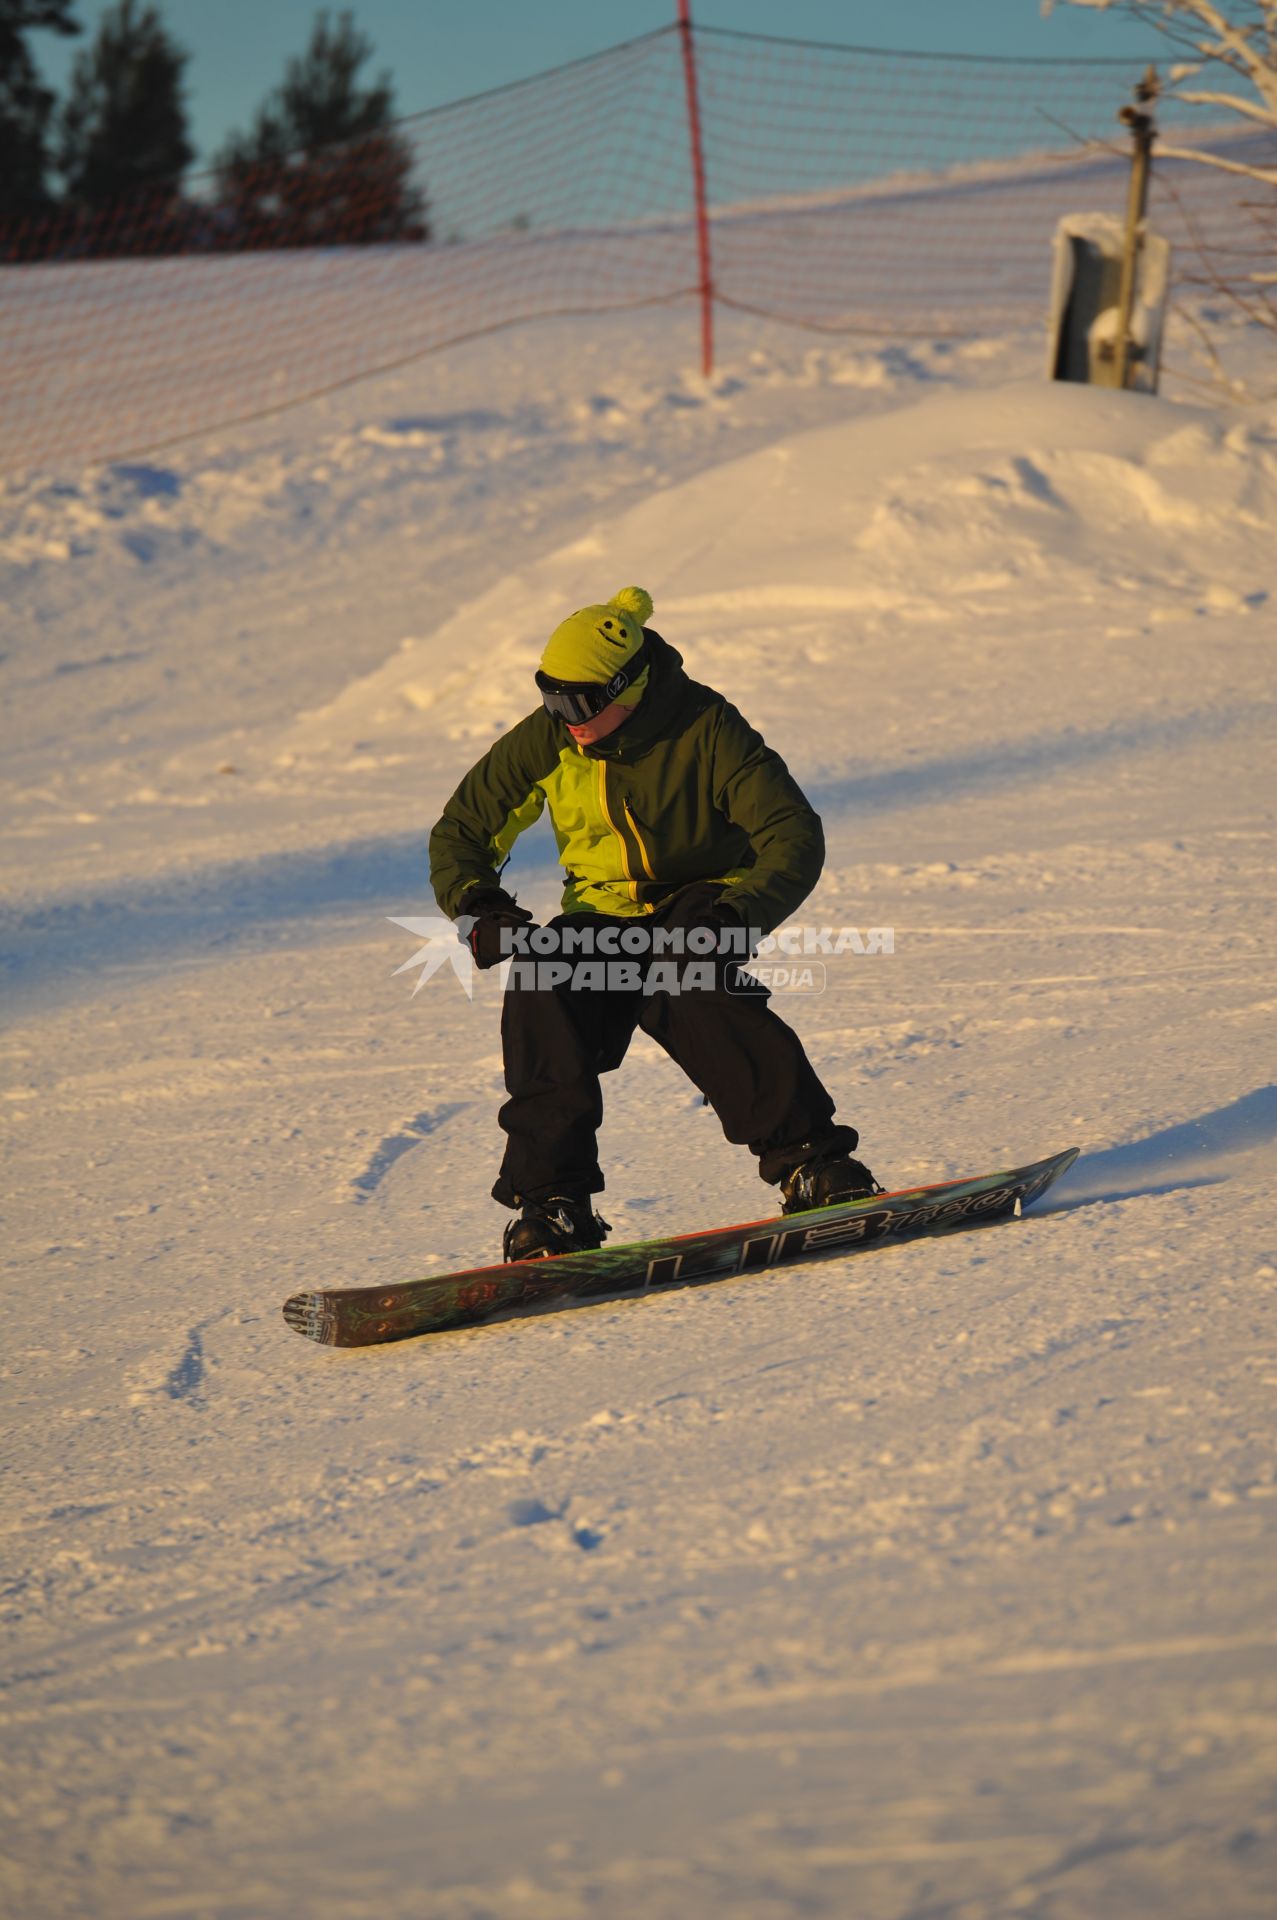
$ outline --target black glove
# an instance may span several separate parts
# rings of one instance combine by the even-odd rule
[[[704,927],[718,934],[730,930],[739,930],[746,925],[745,918],[736,908],[720,882],[704,881],[693,883],[680,891],[668,904],[661,916],[664,924],[686,928]],[[737,958],[745,958],[737,943],[733,943],[732,950]]]
[[[684,965],[711,960],[719,989],[734,993],[766,995],[767,990],[740,969],[749,957],[745,942],[738,938],[722,942],[724,933],[738,933],[749,924],[721,882],[703,881],[690,884],[671,899],[660,911],[661,924],[685,929],[706,928],[722,943],[712,954],[698,954],[689,948]]]
[[[477,887],[462,896],[458,921],[459,936],[469,947],[480,970],[492,968],[510,956],[510,949],[502,940],[508,930],[532,924],[533,916],[500,887]]]

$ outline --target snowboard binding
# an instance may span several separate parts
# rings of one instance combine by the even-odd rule
[[[588,1197],[553,1195],[541,1201],[525,1201],[519,1218],[508,1223],[503,1233],[503,1256],[506,1263],[598,1249],[611,1227],[594,1209]]]
[[[795,1168],[782,1182],[783,1214],[796,1213],[870,1196],[885,1191],[867,1167],[846,1153],[835,1158],[823,1160],[815,1158]]]

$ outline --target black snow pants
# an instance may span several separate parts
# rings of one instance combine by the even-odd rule
[[[768,1007],[768,990],[754,982],[747,991],[729,991],[728,978],[740,985],[736,970],[719,963],[713,990],[643,992],[642,985],[626,990],[587,991],[568,983],[544,988],[508,985],[503,1004],[502,1033],[507,1099],[498,1116],[508,1141],[493,1197],[510,1208],[556,1194],[587,1195],[605,1187],[597,1156],[597,1131],[602,1119],[601,1074],[619,1067],[637,1028],[646,1033],[680,1066],[715,1111],[728,1141],[746,1145],[758,1157],[760,1177],[776,1184],[807,1157],[810,1146],[851,1153],[857,1144],[856,1130],[833,1123],[834,1103],[817,1076],[797,1035]],[[635,921],[600,914],[557,916],[549,927],[634,928]],[[638,962],[646,979],[654,960]]]

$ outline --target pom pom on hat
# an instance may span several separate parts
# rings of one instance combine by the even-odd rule
[[[654,605],[652,597],[646,590],[638,586],[629,586],[621,588],[612,598],[611,604],[633,615],[640,626],[645,626],[652,614]]]
[[[558,680],[605,683],[642,645],[643,627],[653,610],[652,596],[642,587],[628,586],[618,591],[609,602],[577,610],[555,629],[544,649],[540,665],[547,674]],[[632,705],[647,680],[646,668],[639,681],[622,696],[623,703]]]

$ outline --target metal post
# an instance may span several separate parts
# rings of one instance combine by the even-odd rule
[[[711,374],[713,363],[713,286],[709,228],[706,204],[706,183],[699,106],[694,42],[690,14],[690,0],[679,0],[679,25],[682,43],[697,232],[699,285],[702,326],[702,368],[706,378]]]
[[[1131,323],[1134,305],[1137,264],[1141,243],[1141,229],[1146,213],[1151,155],[1156,129],[1152,113],[1145,110],[1159,96],[1160,84],[1155,67],[1151,65],[1135,90],[1137,104],[1123,107],[1118,118],[1132,131],[1133,143],[1121,276],[1116,351],[1116,386],[1121,390],[1127,386],[1131,344]]]

